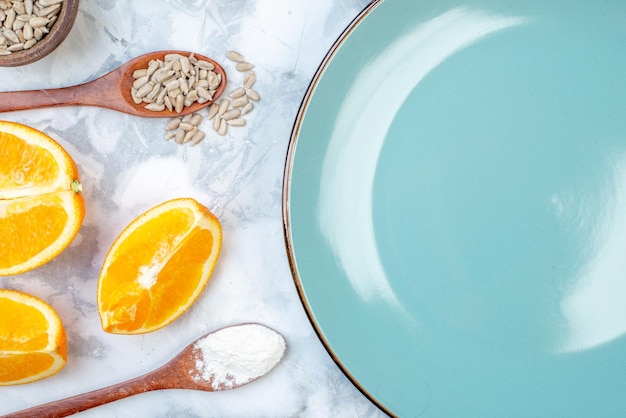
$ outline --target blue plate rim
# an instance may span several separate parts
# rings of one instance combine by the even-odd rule
[[[291,176],[295,155],[295,151],[303,120],[316,88],[332,59],[340,48],[357,26],[385,0],[373,0],[365,6],[357,16],[352,20],[335,41],[322,60],[308,86],[304,97],[300,104],[296,118],[292,128],[287,151],[283,174],[282,197],[282,210],[283,232],[289,266],[299,297],[308,318],[316,334],[333,361],[358,390],[385,414],[394,417],[395,415],[370,393],[365,388],[352,374],[333,350],[330,343],[325,337],[319,325],[315,320],[313,310],[306,297],[304,288],[296,266],[295,252],[291,235],[291,222],[289,206],[290,200]]]

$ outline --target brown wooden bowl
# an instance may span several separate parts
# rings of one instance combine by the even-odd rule
[[[52,26],[49,33],[47,34],[31,48],[27,50],[17,51],[9,55],[4,55],[0,56],[0,67],[14,67],[29,64],[43,58],[56,49],[67,36],[72,28],[76,18],[79,7],[79,0],[64,0],[56,22]]]

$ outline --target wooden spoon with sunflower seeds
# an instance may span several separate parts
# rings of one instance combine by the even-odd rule
[[[78,85],[61,88],[5,92],[0,92],[0,112],[4,112],[48,107],[81,105],[102,107],[141,117],[164,117],[169,118],[193,113],[211,104],[219,98],[226,88],[227,78],[222,66],[210,58],[190,52],[174,50],[167,50],[148,53],[135,58],[97,79]]]

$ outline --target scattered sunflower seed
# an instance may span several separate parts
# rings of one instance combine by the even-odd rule
[[[166,131],[165,139],[169,140],[173,138],[177,144],[183,144],[187,142],[194,142],[193,145],[198,143],[205,137],[203,132],[201,136],[197,134],[200,132],[199,127],[203,118],[201,114],[197,113],[194,113],[180,117],[172,118],[167,124],[165,129]]]
[[[208,107],[207,120],[212,121],[212,128],[219,136],[225,136],[228,132],[229,127],[239,127],[247,125],[243,116],[251,112],[256,106],[252,103],[260,100],[260,96],[257,91],[252,89],[257,80],[255,72],[250,70],[255,66],[246,61],[242,55],[235,51],[230,51],[226,54],[228,59],[236,63],[235,67],[237,71],[245,73],[241,85],[234,88],[230,93]],[[161,83],[175,89],[177,96],[165,95],[164,100],[165,107],[170,108],[173,102],[184,95],[187,102],[191,99],[200,101],[204,95],[221,82],[221,78],[207,66],[198,65],[198,60],[192,54],[188,58],[190,69],[194,74],[193,78],[178,77],[170,73],[184,69],[188,64],[177,55],[165,57],[167,62],[179,63],[162,66],[157,69],[153,68],[146,71],[137,73],[135,79],[146,76],[150,78],[152,73],[160,73],[159,77],[165,79]],[[194,146],[204,140],[207,134],[199,128],[202,122],[202,116],[197,113],[172,119],[167,123],[165,139],[169,140],[174,138],[176,143]],[[189,92],[185,93],[186,87],[183,83],[189,83]],[[134,95],[139,94],[140,85]]]
[[[237,108],[241,107],[245,105],[249,102],[247,95],[246,96],[242,96],[237,98],[232,101],[232,107]]]
[[[229,97],[233,99],[240,97],[246,94],[246,89],[243,87],[239,87],[230,93]]]
[[[222,119],[227,120],[234,119],[239,117],[241,113],[239,109],[234,108],[227,111],[222,115],[221,114]]]
[[[256,77],[255,72],[251,71],[246,74],[246,75],[243,81],[243,87],[245,92],[245,89],[249,89],[253,86],[256,81]]]
[[[227,133],[228,125],[227,126],[227,121],[223,119],[220,120],[220,125],[217,131],[218,135],[223,136]]]
[[[224,114],[227,110],[228,109],[231,102],[227,99],[222,99],[220,102],[218,110],[218,113],[220,116]]]
[[[219,109],[219,105],[217,103],[213,103],[209,108],[208,119],[211,120],[214,116],[218,114]]]
[[[243,56],[239,53],[235,51],[229,51],[227,54],[227,58],[231,60],[232,61],[239,63],[239,62],[243,62],[244,60]]]
[[[253,103],[249,102],[242,106],[241,109],[241,113],[240,115],[242,116],[248,113],[253,110],[254,106]]]
[[[251,70],[254,66],[254,65],[250,63],[243,61],[245,62],[241,62],[237,63],[236,67],[237,71],[244,72]]]
[[[246,95],[250,100],[255,101],[259,101],[260,99],[260,97],[258,93],[254,90],[250,89],[246,89]]]
[[[233,119],[227,120],[227,124],[231,126],[244,126],[246,122],[245,119],[241,118],[237,118]]]

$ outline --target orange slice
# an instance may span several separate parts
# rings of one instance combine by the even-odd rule
[[[105,259],[99,278],[97,292],[97,302],[103,329],[107,332],[119,334],[139,334],[154,331],[167,325],[179,317],[193,304],[207,284],[215,266],[221,247],[222,233],[219,221],[207,208],[190,198],[180,198],[165,202],[145,212],[129,224],[114,242]]]
[[[61,370],[66,363],[67,355],[65,330],[59,317],[52,307],[45,302],[33,296],[17,291],[0,289],[0,386],[14,385],[32,382],[51,376]]]
[[[51,260],[66,248],[78,232],[84,218],[84,205],[77,167],[68,153],[55,141],[44,133],[27,126],[12,122],[0,121],[0,276],[18,274],[35,268]]]

